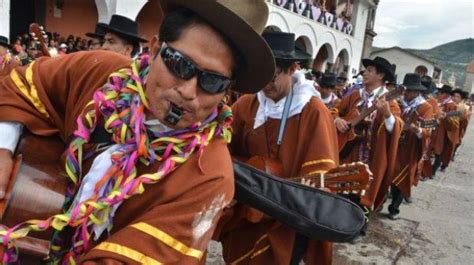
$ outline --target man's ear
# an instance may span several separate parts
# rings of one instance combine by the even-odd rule
[[[293,75],[296,71],[298,69],[299,65],[297,62],[295,62],[289,67],[288,71],[290,75]]]
[[[160,51],[162,42],[160,41],[158,36],[156,35],[151,39],[150,44],[150,54],[154,61],[154,58],[155,60],[157,56]]]

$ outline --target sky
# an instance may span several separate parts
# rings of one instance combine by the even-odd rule
[[[377,10],[375,22],[375,32],[378,34],[374,40],[373,46],[380,47],[387,47],[398,46],[404,48],[429,49],[439,45],[459,39],[474,38],[474,0],[380,0]]]

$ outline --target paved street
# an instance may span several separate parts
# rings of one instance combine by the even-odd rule
[[[387,204],[378,218],[373,219],[367,236],[357,244],[337,244],[334,259],[334,264],[354,265],[359,264],[462,264],[474,264],[474,132],[474,126],[471,124],[454,162],[450,166],[444,173],[439,172],[435,179],[420,183],[413,191],[413,203],[401,205],[401,219],[392,221],[384,217],[387,211]],[[220,256],[220,245],[214,242],[210,246],[210,251],[207,264],[215,265],[223,263]]]

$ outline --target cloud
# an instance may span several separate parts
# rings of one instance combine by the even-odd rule
[[[374,46],[384,47],[399,46],[406,48],[415,48],[426,49],[455,40],[474,37],[474,3],[470,0],[382,0],[378,6],[374,29],[377,34],[374,41]]]

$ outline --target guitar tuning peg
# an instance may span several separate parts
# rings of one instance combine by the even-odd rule
[[[44,30],[44,27],[43,26],[39,26],[40,30]]]
[[[33,32],[32,32],[29,34],[33,37],[35,37],[37,35]]]

